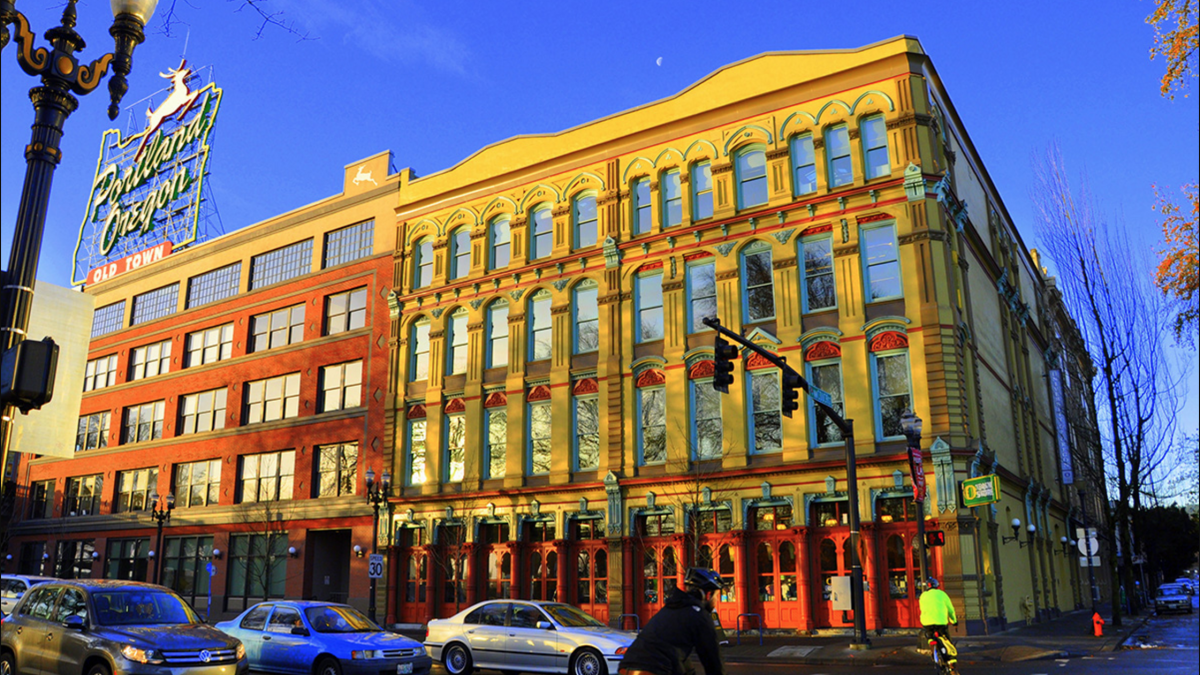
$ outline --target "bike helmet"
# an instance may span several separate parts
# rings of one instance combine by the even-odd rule
[[[720,576],[711,569],[694,567],[688,569],[685,578],[685,586],[692,588],[697,588],[706,592],[719,590],[724,586],[724,582]]]
[[[928,588],[939,588],[941,583],[935,578],[929,578],[927,584]]]

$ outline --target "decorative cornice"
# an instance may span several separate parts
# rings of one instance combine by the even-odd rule
[[[814,225],[808,227],[801,231],[800,237],[806,237],[808,236],[832,232],[832,226],[829,222],[824,224]]]
[[[662,370],[652,368],[644,371],[639,375],[634,385],[639,388],[661,385],[665,383],[666,379],[665,375]]]
[[[875,352],[887,350],[907,348],[909,345],[908,339],[905,334],[895,331],[886,331],[874,337],[870,343],[870,351]]]
[[[756,352],[750,355],[746,360],[746,370],[752,370],[776,367],[770,361]]]
[[[485,408],[498,407],[507,406],[507,397],[506,392],[498,391],[489,394],[485,400],[484,405]]]
[[[765,156],[769,160],[773,160],[786,157],[790,154],[790,149],[786,146],[784,146],[767,151]]]
[[[445,406],[444,410],[447,414],[464,412],[466,408],[463,398],[457,397],[450,400]]]
[[[739,273],[737,269],[732,269],[730,270],[724,270],[717,272],[716,276],[716,280],[721,281],[732,279],[736,279],[738,277]]]
[[[772,265],[773,269],[784,269],[794,267],[797,265],[798,261],[797,257],[793,256],[788,258],[773,260]]]
[[[411,419],[418,419],[426,417],[426,406],[422,403],[418,403],[408,408],[406,414],[406,418]]]
[[[598,381],[594,378],[589,377],[577,380],[574,385],[572,390],[572,394],[578,396],[582,395],[595,394],[599,392]]]
[[[689,369],[688,376],[689,379],[699,379],[711,377],[715,374],[715,361],[707,359],[696,363]]]
[[[550,400],[551,396],[551,391],[549,387],[545,385],[538,385],[530,389],[528,394],[526,400],[530,402],[534,402],[546,400]]]
[[[812,361],[835,358],[840,358],[842,354],[839,345],[831,341],[823,340],[812,345],[805,353],[805,361]]]

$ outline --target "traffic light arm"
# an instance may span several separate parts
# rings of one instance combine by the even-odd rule
[[[789,366],[784,358],[762,348],[738,334],[723,327],[718,319],[714,317],[708,317],[701,320],[705,325],[714,330],[719,334],[753,351],[781,369],[785,376],[790,375],[797,379],[801,388],[808,394],[811,386],[804,377]],[[835,408],[829,406],[818,400],[814,399],[814,403],[822,408],[826,415],[839,429],[844,434],[852,434],[852,427]]]

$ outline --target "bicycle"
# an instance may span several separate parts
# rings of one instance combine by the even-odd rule
[[[938,671],[939,675],[958,675],[956,664],[957,651],[946,635],[938,628],[928,627],[927,632],[931,634],[928,638],[928,643],[932,652],[932,656]]]

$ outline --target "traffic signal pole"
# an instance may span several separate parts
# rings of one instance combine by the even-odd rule
[[[723,347],[729,346],[722,337],[727,338],[756,353],[782,370],[781,382],[789,391],[781,391],[781,401],[789,400],[788,393],[798,387],[804,390],[839,429],[844,439],[846,451],[846,469],[851,551],[851,599],[854,622],[855,641],[851,645],[851,649],[866,649],[871,645],[866,635],[864,585],[862,564],[859,552],[860,525],[856,462],[853,429],[853,420],[847,420],[823,398],[813,396],[811,392],[812,387],[802,375],[787,365],[786,359],[764,349],[741,336],[721,326],[719,319],[710,316],[701,322],[718,333],[715,344],[717,374],[732,372],[732,368],[725,368],[723,362],[736,356]],[[723,393],[728,393],[728,384],[732,383],[732,374],[720,382],[714,379],[714,388]]]

